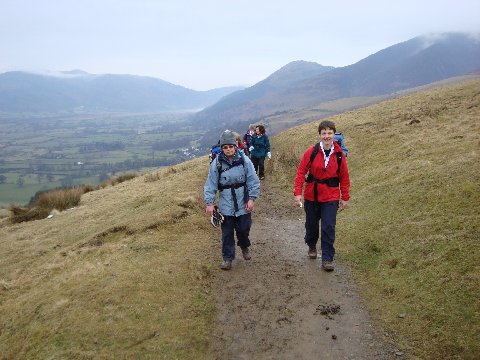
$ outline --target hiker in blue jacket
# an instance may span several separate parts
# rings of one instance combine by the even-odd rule
[[[250,157],[253,163],[255,170],[258,174],[261,181],[265,178],[264,173],[264,165],[265,157],[269,157],[267,158],[271,160],[270,145],[268,137],[265,133],[265,127],[262,125],[257,125],[255,131],[256,133],[251,137],[249,150],[250,152]]]
[[[249,234],[252,222],[251,213],[254,208],[254,203],[260,193],[260,183],[251,160],[238,149],[235,135],[227,129],[220,137],[220,143],[222,151],[210,165],[208,176],[204,186],[204,200],[206,204],[206,213],[212,215],[215,210],[214,204],[217,191],[219,192],[219,202],[218,207],[224,218],[221,224],[222,234],[222,253],[223,261],[220,267],[224,270],[231,270],[232,262],[235,258],[235,246],[234,231],[237,236],[237,244],[241,249],[244,260],[251,260]]]

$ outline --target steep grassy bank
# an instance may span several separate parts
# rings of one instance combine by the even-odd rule
[[[18,358],[26,359],[145,358],[209,359],[208,346],[214,311],[208,292],[208,280],[211,268],[213,230],[205,217],[201,197],[208,161],[203,158],[131,180],[114,186],[84,194],[78,207],[58,214],[53,218],[12,225],[4,218],[0,224],[0,351],[3,359]]]
[[[351,208],[339,214],[337,246],[339,257],[351,264],[369,306],[381,324],[394,333],[399,341],[410,353],[423,359],[451,358],[464,359],[475,359],[480,352],[480,303],[479,260],[480,167],[479,163],[480,137],[480,81],[473,81],[445,87],[385,102],[352,112],[333,117],[339,130],[345,132],[350,152],[348,159],[352,183]],[[291,196],[292,183],[297,164],[304,150],[318,139],[318,121],[286,131],[273,139],[274,159],[270,165],[271,175],[285,190],[287,196]]]

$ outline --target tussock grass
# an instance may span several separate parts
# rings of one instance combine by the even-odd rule
[[[401,345],[412,355],[424,359],[474,359],[480,354],[480,315],[479,246],[480,210],[480,81],[473,81],[441,88],[389,101],[331,118],[344,133],[350,151],[348,160],[352,183],[351,196],[351,208],[339,215],[337,230],[337,248],[340,257],[350,263],[370,307],[380,323],[394,334]],[[298,162],[305,149],[318,140],[317,121],[287,131],[272,139],[273,159],[271,176],[287,191],[285,196],[292,196],[293,180]]]
[[[11,214],[10,218],[13,223],[17,223],[42,219],[48,216],[53,209],[60,211],[76,206],[80,203],[81,196],[84,192],[83,187],[74,187],[76,188],[60,189],[41,193],[36,199],[33,205],[25,208],[17,205],[11,205],[9,208]]]
[[[70,188],[64,188],[41,192],[35,196],[32,204],[27,207],[23,207],[13,204],[9,207],[9,211],[10,218],[13,223],[17,223],[42,219],[48,216],[52,210],[61,211],[77,206],[80,203],[82,194],[104,188],[108,186],[113,186],[132,179],[138,176],[136,173],[127,173],[107,180],[96,186],[89,184],[81,186],[77,186]]]
[[[65,189],[48,192],[41,194],[36,201],[35,205],[41,208],[50,209],[56,209],[62,211],[72,207],[77,206],[80,202],[81,196],[84,192],[84,188],[73,188],[69,189]]]

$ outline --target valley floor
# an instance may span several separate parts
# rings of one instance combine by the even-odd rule
[[[378,359],[407,358],[406,354],[395,348],[388,334],[375,328],[370,316],[356,292],[348,271],[337,258],[335,272],[327,273],[321,269],[321,260],[312,260],[307,257],[307,248],[303,240],[304,232],[304,210],[293,207],[293,200],[280,195],[263,183],[262,196],[255,211],[251,235],[252,260],[244,261],[238,248],[232,271],[216,271],[213,280],[213,296],[217,301],[218,317],[211,350],[217,359]],[[220,241],[218,241],[218,251],[220,264]],[[341,226],[341,213],[336,226]]]

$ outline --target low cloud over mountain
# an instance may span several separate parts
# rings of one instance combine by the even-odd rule
[[[309,106],[323,102],[352,97],[383,95],[410,88],[477,71],[480,67],[480,40],[468,34],[454,33],[419,37],[392,46],[378,52],[352,65],[339,68],[326,67],[313,63],[298,61],[287,65],[263,81],[249,88],[231,94],[210,107],[196,114],[197,123],[214,124],[224,126],[241,121],[250,120],[254,121],[277,112]]]

